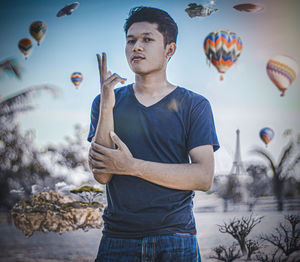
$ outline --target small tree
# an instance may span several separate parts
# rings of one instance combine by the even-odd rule
[[[104,192],[103,190],[95,188],[91,186],[84,186],[78,189],[70,190],[71,193],[78,195],[84,200],[82,201],[88,202],[89,204],[95,201],[96,198],[102,196],[102,195]]]
[[[251,213],[259,197],[266,193],[266,189],[268,188],[269,180],[270,180],[267,175],[267,168],[263,165],[250,165],[246,170],[251,179],[249,180],[252,181],[247,183],[247,188],[249,197],[248,202],[248,209]]]
[[[215,255],[212,255],[208,258],[215,259],[221,261],[227,262],[231,262],[242,257],[241,253],[240,255],[240,250],[236,250],[237,248],[237,247],[234,243],[233,245],[227,248],[225,246],[221,245],[213,249]]]
[[[246,243],[247,243],[247,237],[252,230],[256,225],[260,223],[263,217],[259,217],[253,218],[251,213],[250,217],[235,218],[228,223],[224,223],[224,225],[218,225],[219,227],[219,231],[222,233],[226,233],[230,234],[233,238],[237,240],[241,249],[243,255],[246,255],[248,251]]]
[[[293,252],[298,251],[300,250],[300,216],[298,215],[288,215],[284,218],[289,222],[284,224],[280,222],[279,227],[275,228],[275,233],[274,233],[270,235],[261,235],[261,239],[270,243],[276,247],[277,247],[277,249],[282,251],[287,257],[293,253]]]
[[[237,175],[231,174],[226,176],[220,177],[216,177],[214,182],[215,186],[217,195],[223,199],[223,212],[227,212],[228,210],[228,202],[231,201],[234,203],[238,203],[241,199],[241,194],[239,189],[240,185]]]
[[[270,255],[264,254],[260,252],[256,255],[256,260],[260,261],[261,262],[283,262],[282,257],[280,254],[278,257],[277,252],[278,254],[278,248],[273,254],[269,256]]]
[[[251,240],[247,240],[246,243],[247,250],[248,252],[247,256],[247,260],[251,260],[251,256],[257,251],[260,249],[260,243],[257,241]]]

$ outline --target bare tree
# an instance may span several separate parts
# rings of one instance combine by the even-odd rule
[[[298,251],[300,250],[300,216],[298,215],[288,215],[284,218],[289,222],[284,224],[280,222],[279,227],[275,228],[275,232],[270,235],[261,235],[261,239],[270,243],[275,246],[279,250],[280,250],[287,256],[291,255],[293,252]]]
[[[227,262],[231,262],[242,257],[241,253],[240,255],[240,250],[237,250],[237,246],[234,244],[231,246],[226,248],[225,246],[221,245],[213,249],[215,255],[212,255],[208,258],[215,259],[221,261]]]
[[[247,242],[247,237],[252,230],[256,225],[260,223],[263,217],[259,217],[253,218],[251,213],[250,217],[235,218],[228,223],[224,223],[224,225],[218,225],[219,227],[219,231],[222,233],[226,233],[230,234],[233,238],[237,240],[240,246],[243,255],[246,255],[248,251],[247,252],[246,240]]]
[[[83,186],[78,189],[70,190],[71,193],[78,195],[86,202],[90,203],[89,204],[95,201],[96,198],[102,196],[102,195],[104,192],[103,190],[95,188],[91,186]]]

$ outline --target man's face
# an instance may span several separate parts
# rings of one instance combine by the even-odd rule
[[[126,44],[126,48],[125,50],[128,63],[133,72],[144,75],[155,71],[159,71],[165,68],[168,61],[167,53],[168,45],[165,48],[163,35],[157,30],[157,24],[153,24],[148,22],[138,22],[131,25],[127,31]]]

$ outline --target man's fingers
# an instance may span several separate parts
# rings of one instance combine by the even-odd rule
[[[116,84],[120,82],[120,83],[124,84],[124,82],[128,79],[120,77],[118,74],[114,73],[105,80],[105,83],[102,83],[106,86],[111,87],[116,85]]]
[[[104,155],[108,154],[111,149],[103,146],[99,144],[95,143],[97,142],[92,142],[91,145],[92,149],[100,153],[100,154],[104,154]]]
[[[102,66],[101,70],[103,78],[104,77],[106,77],[107,73],[107,57],[105,52],[103,52],[102,55]]]
[[[108,170],[105,168],[93,168],[92,171],[94,175],[99,175],[109,173],[110,173],[112,172]]]
[[[121,151],[123,151],[130,152],[128,148],[124,142],[122,141],[121,140],[113,131],[110,131],[110,136],[112,140],[118,147]]]
[[[100,83],[102,83],[104,79],[103,80],[102,71],[102,60],[100,55],[99,54],[95,55],[97,56],[98,64],[100,79]]]
[[[92,149],[89,154],[89,157],[91,157],[91,159],[97,160],[104,161],[105,159],[104,155],[99,153],[93,149]]]

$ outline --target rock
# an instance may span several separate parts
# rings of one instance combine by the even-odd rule
[[[61,234],[68,231],[82,229],[86,231],[91,228],[100,228],[103,226],[102,213],[104,205],[100,203],[96,204],[81,203],[67,196],[62,195],[52,190],[31,195],[29,199],[25,201],[21,201],[14,206],[11,213],[15,226],[23,232],[26,237],[30,237],[35,231],[40,231],[45,233],[50,232],[57,232]]]

